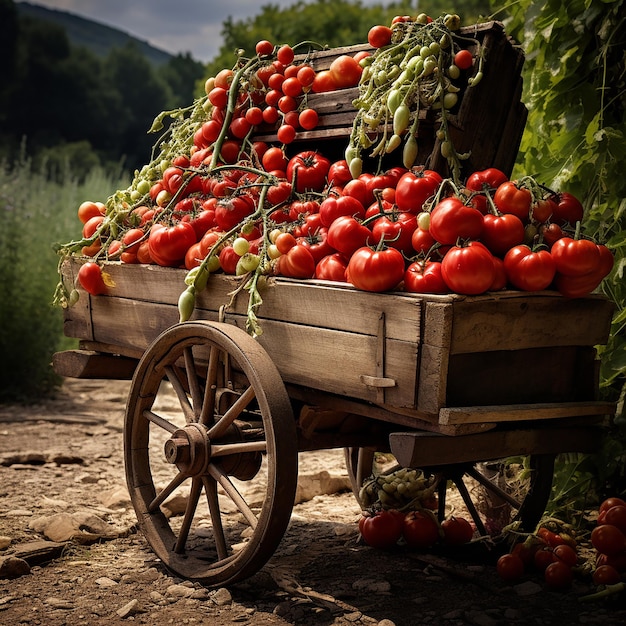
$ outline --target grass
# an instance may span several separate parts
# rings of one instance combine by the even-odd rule
[[[63,335],[61,310],[52,306],[52,299],[57,282],[57,256],[53,248],[54,243],[68,241],[80,235],[81,225],[77,217],[77,207],[85,200],[98,200],[103,201],[116,190],[128,186],[121,175],[112,175],[99,168],[92,169],[83,180],[76,179],[68,170],[50,178],[44,167],[35,170],[29,160],[23,159],[15,163],[0,163],[0,298],[0,402],[25,402],[34,401],[54,391],[60,383],[51,366],[51,358],[54,352],[72,345]]]

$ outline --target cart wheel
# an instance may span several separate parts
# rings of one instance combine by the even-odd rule
[[[131,385],[125,418],[124,449],[127,483],[139,525],[152,549],[168,569],[182,577],[213,586],[224,585],[245,579],[263,567],[276,550],[289,523],[297,484],[297,455],[295,422],[289,398],[277,369],[263,348],[248,333],[230,324],[195,321],[173,326],[156,339],[141,359]]]
[[[529,455],[524,459],[504,459],[487,463],[472,463],[454,464],[437,467],[422,468],[427,475],[433,476],[437,479],[438,516],[441,521],[446,516],[450,490],[456,490],[481,535],[496,534],[505,526],[518,519],[523,529],[530,533],[534,530],[544,514],[551,493],[555,454]],[[347,468],[354,493],[360,506],[364,506],[359,494],[361,485],[366,478],[379,473],[389,473],[399,468],[390,454],[384,454],[385,464],[377,464],[377,450],[365,448],[345,448],[345,455]]]

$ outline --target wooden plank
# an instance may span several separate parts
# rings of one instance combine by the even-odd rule
[[[448,348],[452,354],[551,346],[586,345],[598,345],[606,342],[610,328],[614,305],[604,298],[567,299],[554,292],[547,294],[521,294],[517,291],[517,297],[493,295],[489,297],[459,299],[450,303],[426,303],[424,343]]]
[[[596,401],[596,402],[547,403],[537,404],[509,405],[458,407],[445,407],[440,410],[440,424],[452,424],[521,421],[555,419],[580,416],[604,416],[613,415],[615,411],[614,403]]]
[[[377,333],[379,316],[384,313],[386,321],[386,336],[391,339],[415,342],[419,340],[422,300],[413,294],[403,293],[368,293],[357,290],[348,284],[332,283],[328,281],[298,280],[283,278],[268,278],[261,292],[263,303],[258,313],[260,320],[285,320],[301,324],[373,335]],[[98,307],[110,297],[130,299],[134,301],[176,306],[181,292],[185,289],[185,270],[158,266],[108,263],[107,271],[115,283],[108,296],[98,296],[90,300],[82,289],[78,305],[68,310],[68,316],[75,321],[70,336],[88,339],[94,337],[87,330],[90,324],[87,312],[89,307]],[[232,299],[230,294],[242,283],[237,277],[221,274],[211,276],[206,290],[198,296],[196,307],[199,318],[215,313]],[[247,308],[247,291],[233,301],[229,313],[246,316]],[[79,260],[71,260],[67,265],[81,265]],[[138,319],[132,316],[127,322],[134,325]],[[168,315],[169,324],[176,322],[173,315]],[[129,325],[128,332],[134,332],[134,327]]]
[[[556,426],[558,427],[505,430],[494,430],[479,434],[462,435],[451,437],[429,433],[409,432],[397,432],[389,434],[389,441],[392,452],[402,467],[426,467],[446,464],[484,461],[520,455],[537,454],[553,454],[565,452],[596,452],[600,446],[602,431],[596,427],[586,427]]]
[[[59,376],[86,379],[99,379],[130,380],[133,376],[138,360],[120,356],[85,350],[69,350],[53,354],[53,369]]]
[[[377,336],[327,329],[273,320],[263,320],[263,332],[258,341],[267,350],[286,382],[302,385],[314,384],[320,390],[341,395],[353,396],[370,401],[376,400],[378,388],[364,383],[362,377],[376,377],[377,371]],[[101,299],[92,312],[94,323],[94,340],[106,344],[118,344],[123,351],[130,349],[145,350],[166,328],[178,322],[178,312],[175,306],[108,297]],[[395,380],[395,386],[384,390],[385,402],[403,407],[412,407],[415,401],[415,380],[417,364],[417,343],[387,340],[385,371],[387,377]],[[217,315],[198,310],[192,319],[217,319]],[[245,328],[245,317],[229,315],[227,321]]]

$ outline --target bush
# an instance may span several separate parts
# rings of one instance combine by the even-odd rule
[[[13,164],[0,163],[0,328],[0,402],[18,401],[23,402],[33,401],[53,392],[61,382],[51,367],[51,358],[54,352],[68,346],[69,342],[63,338],[61,309],[52,306],[52,299],[57,281],[57,258],[53,248],[53,243],[74,238],[81,233],[76,211],[81,202],[88,199],[103,200],[115,190],[128,185],[97,167],[87,174],[81,182],[66,172],[62,180],[50,178],[40,170],[36,170],[29,161],[23,159]]]

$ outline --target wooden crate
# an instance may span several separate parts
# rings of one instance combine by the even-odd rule
[[[514,165],[527,117],[527,109],[521,101],[522,89],[521,75],[524,59],[523,51],[506,34],[500,22],[493,21],[459,29],[459,44],[476,55],[479,43],[483,50],[485,60],[482,81],[471,89],[462,83],[459,101],[450,118],[451,137],[458,153],[470,152],[470,157],[461,164],[464,177],[474,171],[495,167],[510,175]],[[294,145],[288,147],[288,152],[310,149],[319,150],[332,159],[342,159],[356,113],[353,102],[358,95],[358,87],[325,93],[308,95],[308,104],[317,111],[320,117],[319,126],[311,131],[299,131]],[[418,136],[419,153],[416,164],[427,164],[430,168],[438,171],[445,177],[449,176],[447,163],[440,153],[440,142],[436,137],[436,112],[423,109],[420,113],[422,118]],[[361,50],[373,50],[367,44],[330,49],[310,54],[307,59],[316,70],[328,69],[332,60],[343,54],[352,55]],[[255,138],[276,143],[275,127],[261,127]],[[388,165],[399,165],[401,148],[387,157]]]
[[[471,297],[455,295],[427,296],[399,292],[381,294],[358,291],[347,284],[271,277],[262,293],[263,303],[258,314],[263,333],[258,339],[275,362],[293,397],[315,405],[450,434],[486,429],[501,421],[507,421],[608,414],[607,404],[597,402],[597,366],[594,347],[607,341],[613,305],[601,296],[569,300],[554,292],[527,293],[510,291]],[[106,295],[92,297],[83,291],[77,305],[65,310],[65,334],[80,339],[86,349],[138,359],[158,334],[178,321],[177,299],[184,288],[185,271],[171,268],[111,263],[105,266],[116,286]],[[220,307],[228,302],[239,281],[233,276],[213,275],[206,290],[199,296],[193,319],[217,320]],[[245,328],[247,292],[241,293],[227,313],[225,321]],[[68,285],[74,281],[81,261],[69,260],[62,269]]]

